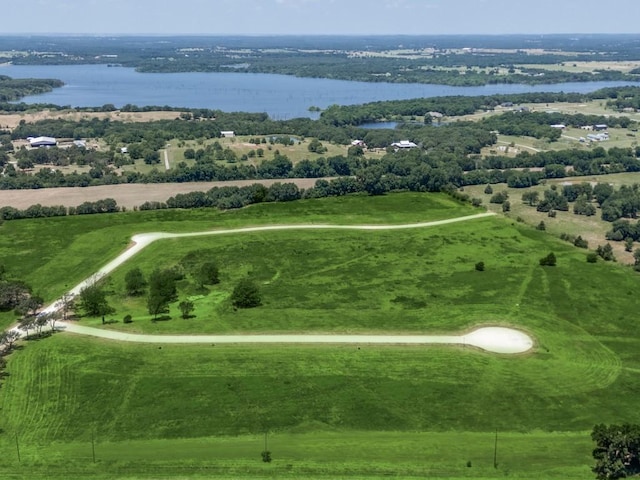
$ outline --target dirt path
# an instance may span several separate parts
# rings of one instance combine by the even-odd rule
[[[132,240],[133,245],[90,277],[79,284],[68,292],[72,295],[77,295],[82,289],[107,275],[152,243],[161,239],[166,239],[190,237],[234,234],[254,232],[294,230],[345,230],[378,231],[424,228],[468,221],[497,215],[491,212],[477,214],[435,221],[406,224],[390,225],[340,225],[318,224],[296,224],[247,227],[232,229],[211,230],[207,231],[184,233],[176,233],[158,232],[133,235]],[[44,312],[53,311],[54,307],[50,305]]]
[[[503,327],[483,327],[462,335],[373,335],[305,334],[290,335],[286,334],[274,335],[267,334],[261,335],[250,334],[240,335],[160,335],[134,334],[88,327],[66,322],[59,322],[59,329],[66,332],[118,341],[141,343],[166,344],[327,344],[376,345],[459,345],[476,347],[491,353],[508,354],[521,354],[530,351],[535,344],[528,335],[521,331]]]

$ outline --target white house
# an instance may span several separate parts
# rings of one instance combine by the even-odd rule
[[[554,124],[549,126],[552,128],[559,129],[566,129],[566,125],[562,124]]]
[[[221,131],[221,136],[225,138],[234,138],[235,136],[235,135],[234,131]]]
[[[44,147],[56,146],[57,142],[55,138],[50,137],[40,136],[41,137],[30,138],[28,139],[30,143],[31,147],[41,147],[46,146]]]
[[[399,142],[392,143],[391,146],[400,149],[409,149],[418,147],[418,145],[408,140],[403,140]]]

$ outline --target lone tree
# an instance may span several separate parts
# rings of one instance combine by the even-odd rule
[[[547,256],[542,258],[539,262],[541,266],[556,266],[556,257],[554,253],[549,253]]]
[[[95,282],[85,287],[80,291],[78,304],[79,306],[87,316],[103,316],[116,311],[108,304],[107,295],[104,289],[99,283]]]
[[[214,285],[220,283],[219,276],[219,271],[217,265],[213,262],[204,262],[199,268],[196,273],[196,277],[201,286],[208,285]]]
[[[10,331],[0,332],[0,344],[4,349],[5,353],[9,351],[13,348],[14,343],[20,338],[20,334],[15,330],[8,330]]]
[[[171,270],[155,270],[151,275],[149,281],[149,294],[147,304],[149,313],[154,316],[154,321],[160,313],[167,313],[169,309],[169,304],[177,299],[176,276],[175,272]]]
[[[251,279],[246,278],[239,281],[232,292],[231,299],[232,305],[237,308],[253,308],[261,305],[261,297],[258,285]]]
[[[135,296],[143,294],[145,289],[147,285],[147,282],[140,268],[136,267],[128,271],[125,277],[125,286],[126,294],[130,296]]]
[[[195,307],[193,302],[188,300],[185,300],[179,303],[179,310],[180,308],[182,314],[182,318],[185,319],[189,318]]]

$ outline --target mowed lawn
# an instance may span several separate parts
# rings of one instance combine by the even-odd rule
[[[130,309],[135,314],[133,324],[114,323],[111,328],[159,332],[329,331],[334,332],[459,332],[477,325],[508,325],[526,330],[537,340],[534,352],[519,356],[492,355],[472,348],[440,346],[418,347],[352,345],[335,346],[163,345],[118,343],[60,333],[46,339],[28,342],[8,358],[7,374],[1,385],[0,475],[10,478],[153,478],[230,477],[249,478],[373,478],[392,475],[401,478],[592,478],[589,431],[595,423],[640,422],[638,407],[640,351],[634,320],[640,276],[621,265],[585,262],[585,252],[529,227],[503,218],[495,217],[430,228],[382,232],[318,231],[273,232],[156,242],[113,275],[110,287],[118,319]],[[194,252],[220,263],[221,283],[199,294],[194,318],[182,321],[173,305],[170,320],[156,323],[144,317],[143,302],[124,298],[121,292],[124,273],[134,265],[146,272],[155,267],[170,266]],[[372,223],[375,209],[380,220],[418,221],[417,202],[426,197],[440,206],[424,214],[426,220],[446,217],[446,197],[411,194],[372,199],[356,197],[362,211],[343,218],[334,212],[334,223]],[[247,208],[226,225],[249,223],[291,223],[309,218],[328,221],[318,202],[281,205],[261,206],[264,217]],[[249,274],[259,280],[264,306],[236,312],[228,306],[228,292],[236,279]],[[557,267],[541,267],[537,261],[552,251],[558,258]],[[274,462],[261,462],[265,431]],[[478,212],[450,203],[450,217]],[[165,220],[145,230],[179,229],[179,224]],[[137,224],[124,222],[110,226],[122,235]],[[203,219],[192,219],[184,228],[192,231]],[[497,469],[493,463],[496,430],[498,434]],[[188,277],[180,286],[181,295],[191,289]],[[475,271],[476,262],[485,261],[485,272]],[[93,464],[92,440],[97,458]]]

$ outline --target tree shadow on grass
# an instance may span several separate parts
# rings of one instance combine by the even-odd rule
[[[167,321],[171,320],[172,318],[171,316],[167,315],[163,315],[152,319],[152,322]]]

